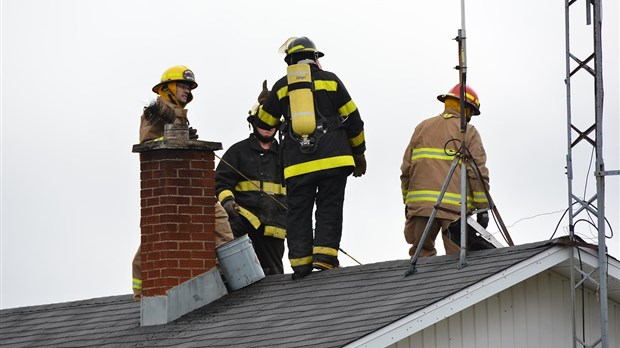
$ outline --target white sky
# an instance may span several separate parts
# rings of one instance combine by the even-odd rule
[[[443,111],[435,96],[448,91],[458,80],[456,35],[460,26],[460,1],[369,1],[365,0],[296,2],[288,1],[183,1],[1,0],[1,185],[1,309],[131,293],[131,261],[139,242],[139,161],[131,149],[138,140],[139,117],[143,107],[156,96],[150,91],[166,68],[180,63],[193,69],[199,86],[189,107],[189,119],[202,140],[222,142],[224,149],[248,136],[246,116],[266,78],[270,86],[285,73],[285,64],[276,49],[290,36],[309,36],[326,56],[320,60],[324,69],[335,72],[344,82],[360,110],[366,126],[368,172],[361,178],[350,178],[347,189],[342,248],[363,263],[409,258],[402,231],[404,218],[399,179],[401,157],[416,124]],[[549,239],[568,204],[568,181],[565,172],[567,150],[564,1],[501,1],[467,0],[468,83],[480,94],[482,115],[473,121],[483,137],[491,178],[491,194],[516,244]],[[603,35],[605,103],[604,110],[604,154],[606,170],[620,170],[618,1],[604,2]],[[593,80],[583,70],[573,78],[573,121],[584,130],[594,123]],[[588,199],[597,191],[590,162],[591,148],[582,144],[575,149],[573,193]],[[606,181],[606,215],[615,233],[607,242],[611,255],[620,259],[619,176],[607,176]],[[592,27],[585,26],[585,3],[572,5],[572,52],[584,60],[592,51]],[[575,232],[589,240],[598,233],[588,223],[578,223]],[[562,221],[556,236],[567,234],[567,218]],[[356,264],[345,255],[339,256],[344,267]]]

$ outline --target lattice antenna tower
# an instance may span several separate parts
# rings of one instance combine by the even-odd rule
[[[602,29],[601,0],[587,0],[579,2],[586,5],[585,25],[593,31],[593,52],[584,59],[572,51],[572,43],[578,44],[576,39],[571,38],[572,30],[576,29],[578,22],[583,23],[583,17],[579,17],[575,22],[571,22],[571,10],[578,10],[573,7],[579,0],[565,0],[566,77],[567,117],[567,148],[568,212],[570,240],[575,240],[575,225],[578,216],[585,214],[595,216],[597,220],[598,244],[598,268],[589,273],[582,271],[576,261],[573,247],[571,261],[571,284],[573,347],[598,347],[609,348],[608,331],[607,263],[605,204],[605,176],[618,175],[620,171],[606,171],[603,159],[603,91],[602,54]],[[585,281],[593,282],[598,285],[600,310],[600,337],[591,343],[584,342],[586,338],[580,339],[577,332],[577,288]],[[588,161],[577,166],[573,162],[577,149],[585,147],[596,153],[594,176],[596,180],[596,192],[591,198],[580,198],[574,192],[574,188],[583,188],[588,181],[577,183],[573,175],[573,167],[588,167]],[[584,119],[573,118],[573,105],[571,96],[573,89],[578,90],[580,103],[589,96],[578,88],[578,84],[589,84],[591,80],[587,78],[593,78],[594,90],[594,123],[586,128],[581,127],[576,123]],[[590,114],[589,113],[577,112],[575,114]],[[581,75],[585,75],[582,80]]]

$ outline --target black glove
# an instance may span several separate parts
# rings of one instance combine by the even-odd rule
[[[477,213],[477,221],[482,227],[486,229],[489,223],[489,216],[488,212]]]
[[[144,107],[144,117],[146,121],[150,124],[155,125],[160,125],[173,123],[176,117],[176,116],[173,110],[162,103],[155,100],[148,105],[149,106]]]
[[[189,139],[192,140],[197,140],[198,138],[197,130],[191,127],[189,127]]]
[[[353,176],[356,177],[360,177],[366,173],[367,165],[365,157],[366,156],[362,153],[363,154],[354,154],[353,156],[355,164],[355,167],[353,171]]]
[[[235,201],[233,198],[226,200],[221,204],[227,213],[230,219],[231,218],[239,216],[239,206]]]

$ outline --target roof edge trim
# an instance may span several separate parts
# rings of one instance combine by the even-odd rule
[[[475,284],[388,325],[370,334],[350,343],[344,347],[367,347],[388,346],[416,333],[446,318],[502,291],[518,283],[554,266],[570,258],[570,248],[559,246],[554,246],[497,273]]]

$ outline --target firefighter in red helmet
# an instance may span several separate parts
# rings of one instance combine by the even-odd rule
[[[474,168],[467,168],[467,208],[486,208],[489,204],[484,190],[489,188],[489,174],[486,165],[486,155],[480,135],[474,126],[468,123],[473,115],[480,115],[480,103],[477,93],[467,85],[465,89],[465,115],[460,115],[460,84],[456,84],[448,93],[440,95],[436,98],[444,104],[444,111],[439,115],[425,120],[417,125],[403,156],[400,179],[406,218],[404,232],[407,243],[412,244],[408,255],[413,256],[418,246],[434,206],[437,201],[444,183],[448,175],[454,156],[461,147],[461,124],[460,117],[465,117],[467,121],[465,144],[472,161],[468,165],[476,165],[480,171],[482,181],[478,180]],[[420,254],[421,257],[436,255],[435,240],[441,229],[446,254],[459,253],[460,247],[451,241],[445,233],[452,222],[460,217],[461,203],[461,166],[457,166],[438,209]],[[488,212],[477,214],[478,221],[485,229],[488,224]]]

